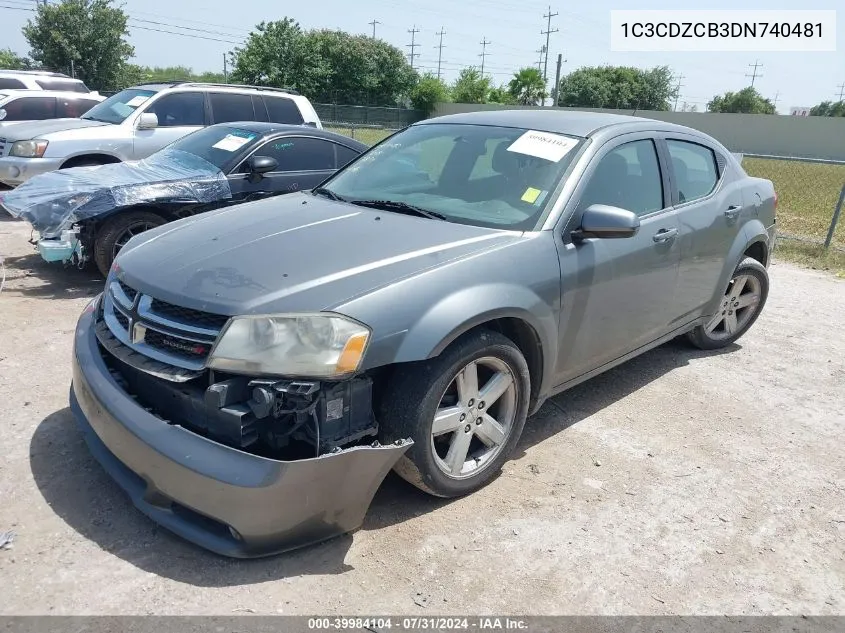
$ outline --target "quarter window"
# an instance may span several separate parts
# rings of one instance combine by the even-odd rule
[[[297,105],[289,98],[277,96],[272,96],[268,94],[263,97],[269,116],[270,122],[286,124],[302,124],[304,120]]]
[[[678,189],[680,202],[686,202],[707,196],[714,190],[718,181],[718,174],[715,153],[710,149],[697,143],[675,140],[666,140]]]
[[[612,150],[601,159],[590,179],[585,192],[581,198],[580,208],[584,209],[593,204],[603,204],[626,209],[642,216],[664,208],[662,182],[659,164],[653,140],[641,140],[624,144]]]
[[[203,92],[180,92],[166,95],[154,102],[146,111],[157,114],[159,128],[160,127],[203,126],[205,121],[205,102]]]
[[[0,89],[25,89],[26,85],[22,82],[16,79],[10,78],[0,78]]]

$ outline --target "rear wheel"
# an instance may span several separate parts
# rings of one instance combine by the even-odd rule
[[[157,214],[149,211],[131,211],[124,213],[118,213],[104,223],[97,232],[94,248],[94,257],[97,267],[103,276],[107,276],[113,262],[119,252],[131,238],[138,234],[166,223],[166,220]]]
[[[697,327],[688,334],[689,340],[698,348],[708,350],[723,348],[731,344],[741,337],[757,319],[767,299],[769,288],[769,280],[766,268],[754,258],[745,258],[736,269],[720,302],[716,314],[705,324]]]
[[[501,334],[485,330],[472,333],[458,340],[440,355],[430,360],[399,367],[380,408],[380,421],[383,439],[387,442],[410,437],[415,442],[395,468],[398,474],[414,485],[435,496],[454,497],[470,493],[484,486],[496,475],[515,447],[526,420],[530,390],[529,374],[526,361],[514,343]]]

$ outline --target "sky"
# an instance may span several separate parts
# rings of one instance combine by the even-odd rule
[[[135,63],[152,66],[188,66],[197,71],[222,70],[224,53],[242,43],[256,23],[290,17],[298,21],[303,28],[328,28],[372,35],[372,20],[377,20],[376,35],[409,54],[413,28],[415,47],[414,66],[424,71],[437,72],[439,32],[443,28],[442,71],[445,79],[450,82],[464,66],[481,64],[482,40],[488,41],[485,71],[498,84],[507,82],[516,68],[538,64],[548,22],[543,14],[556,13],[551,24],[548,73],[550,85],[554,79],[557,54],[563,54],[563,75],[585,65],[630,65],[644,68],[668,64],[681,83],[679,107],[685,102],[703,111],[713,95],[741,89],[750,84],[751,64],[760,63],[754,85],[766,97],[775,101],[779,112],[788,113],[791,107],[809,107],[825,100],[836,100],[845,78],[845,7],[840,0],[809,0],[799,3],[782,0],[714,0],[705,5],[687,0],[652,0],[637,2],[629,0],[591,0],[584,2],[529,0],[332,0],[286,3],[262,0],[123,0],[124,9],[130,17],[130,40],[135,48]],[[610,9],[681,9],[840,9],[837,16],[837,51],[808,53],[669,53],[665,52],[631,53],[610,52]],[[20,32],[36,0],[0,0],[0,45],[27,54],[28,46]]]

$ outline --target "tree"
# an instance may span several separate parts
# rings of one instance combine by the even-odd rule
[[[119,86],[127,61],[134,53],[134,49],[126,39],[129,33],[127,25],[127,15],[121,8],[113,7],[113,0],[63,0],[56,4],[39,4],[34,19],[27,22],[23,29],[23,33],[30,45],[32,58],[44,67],[73,73],[88,84],[90,88],[107,90]]]
[[[445,83],[439,78],[429,72],[421,77],[410,93],[410,100],[413,108],[423,111],[426,116],[430,115],[437,103],[449,101],[449,90]]]
[[[468,67],[461,70],[459,76],[454,83],[451,90],[453,100],[457,103],[467,103],[476,104],[487,103],[490,91],[490,79],[482,76],[479,70],[475,67]]]
[[[671,71],[667,65],[645,70],[633,67],[614,66],[583,67],[562,78],[559,87],[558,105],[573,107],[609,108],[636,110],[669,110],[671,102],[676,98],[677,90],[673,84]]]
[[[314,60],[309,60],[304,34],[298,23],[287,17],[279,21],[259,23],[249,37],[243,48],[236,48],[233,54],[233,65],[232,78],[236,81],[249,84],[282,87],[297,87],[304,92],[311,86],[300,85],[305,81],[306,71],[312,67]]]
[[[749,86],[737,92],[726,92],[723,96],[716,95],[707,105],[708,112],[735,113],[766,114],[775,114],[775,106],[770,100],[765,98],[754,88]]]
[[[810,112],[810,116],[844,117],[845,117],[845,101],[832,102],[830,101],[825,101],[811,108]]]
[[[32,60],[26,57],[22,57],[18,55],[9,48],[4,49],[0,49],[0,69],[11,70],[31,70],[34,66]]]
[[[517,104],[516,98],[512,96],[508,85],[501,85],[497,87],[491,87],[488,93],[488,102],[491,103],[507,105],[513,105]]]
[[[516,102],[522,105],[541,105],[547,95],[546,90],[545,81],[542,74],[539,69],[532,67],[524,67],[514,74],[513,78],[510,82],[508,88],[510,95],[514,98]]]

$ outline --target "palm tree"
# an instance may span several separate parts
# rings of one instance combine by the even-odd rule
[[[517,101],[520,105],[540,105],[546,97],[546,88],[544,79],[540,70],[532,67],[525,67],[516,72],[513,79],[509,82],[509,92]]]

